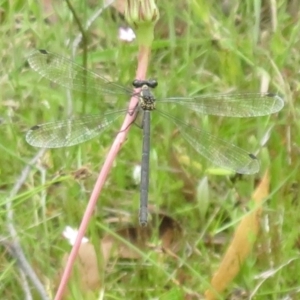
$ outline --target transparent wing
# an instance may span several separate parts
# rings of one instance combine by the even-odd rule
[[[33,126],[26,134],[26,141],[32,146],[44,148],[58,148],[71,146],[82,143],[95,137],[102,133],[107,127],[128,111],[126,110],[122,110],[120,111],[114,112],[103,115],[88,115],[77,118],[47,123]]]
[[[236,117],[251,117],[268,115],[280,111],[284,105],[284,101],[283,98],[276,94],[270,93],[245,93],[241,94],[231,94],[209,95],[190,97],[178,97],[168,98],[160,100],[157,106],[169,103],[174,103],[182,105],[186,108],[203,114]]]
[[[57,54],[49,52],[45,50],[35,50],[27,58],[31,67],[42,76],[56,83],[69,89],[94,95],[101,94],[131,94],[131,90],[116,83],[112,82],[103,76],[97,74],[86,69],[66,58]]]
[[[256,157],[252,154],[238,147],[223,140],[204,131],[189,125],[183,122],[164,112],[160,111],[158,112],[167,118],[172,120],[180,131],[182,135],[189,144],[200,154],[210,161],[216,166],[219,166],[229,170],[231,170],[241,174],[253,174],[259,172],[259,163]]]

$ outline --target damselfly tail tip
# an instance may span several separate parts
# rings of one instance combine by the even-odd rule
[[[140,210],[139,219],[139,223],[141,227],[146,227],[147,225],[147,219],[148,215],[147,211],[147,207],[145,207],[141,206]]]
[[[140,222],[139,222],[141,227],[146,227],[147,225],[147,221],[142,222],[141,220]]]

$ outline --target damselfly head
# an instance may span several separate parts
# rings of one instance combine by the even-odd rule
[[[136,88],[140,88],[145,85],[151,88],[155,88],[158,84],[158,82],[154,79],[145,80],[141,80],[135,79],[132,83],[132,85]]]

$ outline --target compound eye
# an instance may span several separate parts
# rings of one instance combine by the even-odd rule
[[[155,79],[149,79],[148,82],[148,86],[152,88],[153,88],[157,87],[158,83]]]
[[[132,84],[135,88],[139,88],[143,86],[144,85],[144,81],[142,80],[135,79],[132,83]]]

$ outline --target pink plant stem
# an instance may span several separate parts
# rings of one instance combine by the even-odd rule
[[[119,134],[117,135],[109,152],[97,180],[91,195],[86,209],[81,222],[76,240],[69,256],[54,300],[60,300],[62,297],[69,278],[72,270],[73,265],[80,247],[82,238],[83,238],[87,228],[90,219],[92,215],[101,191],[103,187],[114,160],[124,141],[127,135],[130,125],[134,120],[135,115],[131,116],[127,114],[120,130]],[[136,79],[145,79],[149,61],[150,51],[150,47],[141,46],[139,49],[138,62],[138,66],[136,74]],[[129,109],[136,107],[138,101],[137,97],[132,97],[129,105]],[[139,92],[136,89],[135,92]]]

